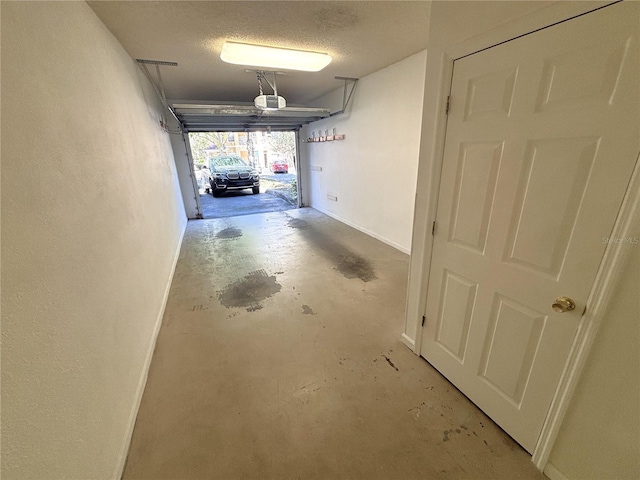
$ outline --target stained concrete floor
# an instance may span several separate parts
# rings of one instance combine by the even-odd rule
[[[232,218],[189,222],[130,448],[124,479],[541,479],[545,477],[535,469],[528,455],[425,361],[400,343],[409,257],[394,249],[310,208]]]

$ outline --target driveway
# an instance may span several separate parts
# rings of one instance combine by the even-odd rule
[[[271,173],[261,174],[260,176],[261,180],[268,180],[274,182],[290,185],[296,178],[296,173],[279,174]]]
[[[281,197],[265,193],[253,195],[250,190],[242,190],[228,193],[215,199],[211,194],[200,194],[204,218],[222,218],[245,215],[270,212],[290,210],[296,208]]]

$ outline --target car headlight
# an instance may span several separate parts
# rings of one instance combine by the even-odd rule
[[[225,177],[226,176],[222,173],[215,173],[213,174],[214,178],[219,179],[221,179]]]

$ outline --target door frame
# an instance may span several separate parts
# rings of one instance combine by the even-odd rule
[[[185,148],[186,156],[189,167],[191,180],[191,184],[193,188],[194,197],[196,204],[197,213],[195,219],[203,219],[203,213],[199,190],[195,174],[195,170],[189,136],[189,132],[185,131],[182,134],[182,138]]]
[[[428,60],[421,148],[421,158],[416,197],[409,278],[406,307],[405,330],[400,340],[416,354],[420,355],[422,339],[423,322],[426,309],[426,299],[433,247],[432,225],[435,221],[437,211],[447,126],[447,105],[453,77],[454,62],[462,58],[610,6],[619,1],[591,3],[584,11],[575,10],[581,6],[565,2],[554,4],[508,24],[456,45],[430,50],[433,81],[429,84],[429,64]],[[606,248],[604,256],[587,301],[587,313],[582,316],[574,342],[532,456],[532,461],[539,470],[544,470],[580,375],[584,367],[597,332],[612,297],[629,254],[628,245],[620,243],[609,243]],[[640,212],[640,158],[636,164],[611,235],[612,239],[628,237]],[[427,89],[438,85],[433,95],[427,96]],[[429,112],[436,113],[432,118],[427,117]]]
[[[301,150],[300,145],[300,133],[301,129],[299,128],[294,131],[295,133],[295,152],[296,158],[295,162],[296,174],[297,200],[297,208],[301,208],[305,205],[303,203],[302,192],[302,184],[301,180],[302,176],[301,168],[300,153]]]

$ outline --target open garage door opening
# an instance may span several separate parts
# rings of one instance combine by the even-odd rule
[[[190,146],[194,165],[194,173],[197,181],[202,209],[203,218],[220,218],[293,209],[299,206],[298,167],[296,140],[296,133],[292,131],[255,131],[245,132],[230,131],[226,132],[201,132],[189,133]]]

